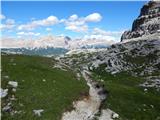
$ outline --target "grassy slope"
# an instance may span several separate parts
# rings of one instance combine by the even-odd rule
[[[17,100],[12,102],[13,108],[13,109],[18,111],[22,111],[22,113],[13,115],[13,116],[8,113],[4,112],[2,112],[2,119],[5,120],[35,120],[39,119],[44,120],[59,120],[62,113],[64,111],[69,108],[74,100],[79,96],[81,92],[85,92],[88,89],[84,81],[85,80],[77,81],[76,77],[72,71],[63,71],[58,69],[54,69],[52,68],[54,63],[52,59],[48,58],[32,56],[12,55],[6,55],[2,56],[2,88],[9,88],[9,95],[4,98],[2,98],[2,108],[7,102],[7,98],[11,97],[14,93]],[[11,90],[10,86],[7,85],[9,80],[15,81],[19,82],[18,83],[17,91],[15,93]],[[43,112],[41,117],[40,118],[34,115],[33,113],[33,109],[44,109],[44,112]],[[9,79],[4,78],[5,75],[9,75]],[[43,79],[47,80],[45,81],[47,82],[43,82]],[[13,64],[16,63],[16,65]]]
[[[148,89],[148,92],[144,92],[144,89],[139,87],[138,85],[141,83],[143,83],[143,80],[139,77],[134,77],[125,73],[121,73],[114,75],[104,72],[100,70],[96,70],[95,72],[96,74],[95,75],[96,79],[103,79],[107,90],[109,90],[109,95],[107,100],[104,104],[104,107],[108,107],[119,114],[121,116],[122,120],[160,120],[160,92],[159,92],[154,89]],[[152,109],[152,105],[154,106]]]

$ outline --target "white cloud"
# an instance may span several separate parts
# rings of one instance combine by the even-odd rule
[[[65,24],[65,29],[70,30],[76,32],[84,32],[88,31],[88,27],[87,23],[90,22],[99,22],[102,18],[102,16],[98,13],[93,13],[85,17],[77,17],[79,16],[75,14],[71,15],[68,19],[62,19],[61,22]]]
[[[102,17],[99,13],[94,13],[92,14],[91,14],[85,17],[85,21],[88,22],[97,22],[101,21]]]
[[[46,28],[46,31],[50,32],[51,30],[52,32],[52,28]]]
[[[70,21],[74,21],[78,19],[78,15],[74,14],[70,16],[69,19]]]
[[[86,25],[78,25],[72,24],[74,25],[69,25],[65,27],[65,29],[70,30],[77,32],[86,32],[88,30],[88,26]]]
[[[24,35],[24,32],[18,32],[17,35]]]
[[[24,36],[39,36],[40,34],[41,33],[28,32],[19,32],[16,34],[20,36],[19,37],[23,35]]]
[[[112,35],[116,36],[115,35],[117,36],[120,35],[125,31],[106,31],[99,28],[94,28],[93,30],[93,34],[97,34],[106,35],[114,36]]]
[[[104,35],[100,34],[91,34],[89,35],[85,35],[83,38],[83,39],[87,44],[88,45],[97,45],[108,46],[117,42],[116,38],[113,36]]]
[[[69,46],[70,44],[70,49],[75,49],[87,46],[108,46],[116,43],[119,42],[119,38],[121,35],[122,31],[109,31],[103,30],[99,28],[94,28],[94,29],[90,31],[84,36],[82,36],[82,37],[75,40],[70,41]]]
[[[6,22],[6,24],[11,25],[15,24],[15,21],[12,19],[7,19]]]
[[[57,17],[55,16],[49,16],[48,18],[40,20],[35,20],[27,24],[23,24],[19,26],[18,25],[18,30],[33,30],[38,27],[43,26],[49,26],[54,25],[58,23],[59,23],[59,21]]]
[[[106,31],[99,28],[94,28],[92,32],[94,33],[92,34],[103,34],[104,35],[108,33]]]
[[[75,19],[73,20],[72,18],[72,21],[70,17],[69,19],[65,21],[65,29],[70,30],[76,32],[86,32],[88,29],[88,27],[85,23],[84,19],[78,18],[79,19]]]
[[[0,14],[0,20],[7,18],[2,14]]]
[[[94,35],[87,35],[82,38],[77,39],[75,40],[69,41],[69,45],[70,49],[78,49],[83,47],[87,47],[91,46],[89,47],[98,46],[103,46],[105,47],[110,45],[116,43],[115,39],[112,37],[108,36]]]
[[[108,46],[115,43],[119,42],[119,39],[121,35],[123,32],[124,31],[109,31],[103,30],[99,28],[94,28],[94,29],[89,32],[89,33],[84,36],[79,40],[74,42],[73,44],[72,42],[72,47],[77,46],[77,44],[82,45],[86,44],[87,45],[97,45]]]
[[[13,25],[1,24],[0,25],[0,29],[3,30],[7,29],[11,29],[15,26]]]
[[[90,35],[102,36],[102,39],[107,39],[112,38],[112,40],[119,41],[119,40],[121,36],[124,31],[120,30],[122,31],[107,31],[99,28],[95,28],[91,31]],[[114,39],[113,40],[113,38],[114,38]]]
[[[15,21],[12,19],[7,19],[4,24],[0,24],[0,29],[2,30],[9,29],[13,29],[11,28],[15,27]]]
[[[18,26],[18,30],[33,30],[38,27],[50,26],[60,23],[65,25],[65,29],[68,30],[70,30],[76,32],[84,32],[88,31],[88,27],[87,23],[92,22],[99,22],[102,18],[102,16],[98,13],[92,13],[85,17],[78,17],[78,15],[76,14],[71,15],[68,19],[63,19],[59,20],[56,16],[49,16],[48,18],[40,20],[34,20],[31,22],[26,24],[22,24]],[[46,29],[47,31],[50,31],[49,29],[47,30],[47,27]]]
[[[115,37],[112,36],[102,35],[101,34],[97,35],[91,34],[93,35],[86,35],[85,34],[84,39],[91,39],[104,40],[116,40]]]

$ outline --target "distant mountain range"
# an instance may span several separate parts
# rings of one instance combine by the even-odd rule
[[[66,36],[55,36],[50,35],[42,37],[37,40],[11,40],[10,38],[6,39],[2,42],[3,46],[8,46],[1,49],[2,52],[5,52],[13,54],[22,54],[33,55],[50,56],[61,55],[66,53],[71,50],[82,49],[82,50],[89,49],[99,49],[106,48],[110,45],[106,44],[108,43],[104,44],[106,40],[102,39],[98,39],[94,38],[90,39],[76,39],[72,40],[70,37]],[[10,45],[12,46],[10,47],[9,45]],[[9,44],[7,43],[11,43]]]

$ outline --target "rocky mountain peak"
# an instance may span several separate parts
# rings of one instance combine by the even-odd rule
[[[152,1],[154,0],[150,1],[144,5],[141,9],[140,14],[137,19],[135,19],[132,25],[132,29],[128,31],[126,31],[122,34],[121,41],[125,40],[126,39],[130,39],[140,37],[144,35],[148,35],[156,33],[160,33],[160,1]]]

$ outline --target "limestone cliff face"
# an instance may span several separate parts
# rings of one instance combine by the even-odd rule
[[[126,31],[122,34],[121,41],[124,41],[126,39],[130,39],[140,37],[144,35],[148,35],[156,33],[160,33],[160,1],[150,1],[142,7],[141,10],[140,14],[137,19],[135,19],[132,25],[132,29],[128,31]]]

